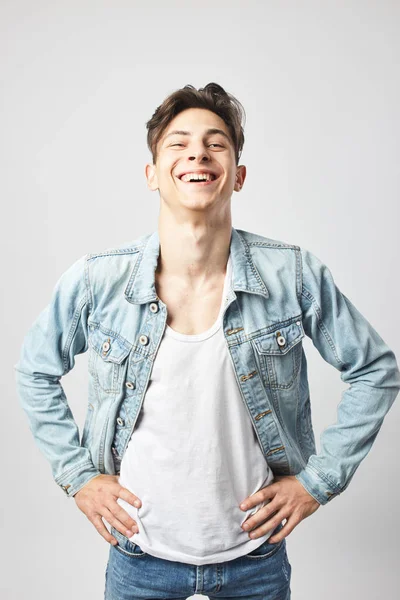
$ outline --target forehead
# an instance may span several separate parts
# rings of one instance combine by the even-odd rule
[[[221,129],[230,139],[230,133],[228,128],[222,118],[210,110],[197,108],[191,108],[183,111],[174,117],[166,129],[163,134],[163,139],[172,132],[178,130],[185,130],[194,135],[203,133],[209,129]]]

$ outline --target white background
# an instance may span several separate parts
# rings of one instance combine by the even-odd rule
[[[232,195],[233,226],[308,248],[329,266],[339,287],[399,356],[399,208],[399,30],[400,4],[394,1],[238,1],[169,2],[2,0],[0,6],[0,110],[2,310],[1,442],[2,446],[2,572],[0,593],[6,600],[103,599],[105,565],[110,547],[76,506],[53,481],[49,466],[36,447],[17,397],[13,369],[26,331],[49,300],[55,281],[79,256],[131,240],[155,229],[160,197],[147,189],[143,167],[151,158],[146,145],[146,122],[168,94],[189,83],[199,88],[215,80],[240,100],[246,109],[245,144],[240,163],[247,165],[247,178],[243,190]],[[345,492],[301,523],[286,539],[292,569],[292,597],[296,600],[396,599],[400,582],[398,564],[399,515],[398,510],[399,405],[395,402],[372,449]],[[316,436],[333,421],[343,388],[339,372],[324,362],[308,338],[303,343],[308,358],[313,418]],[[83,424],[87,393],[86,354],[62,382],[77,422]]]

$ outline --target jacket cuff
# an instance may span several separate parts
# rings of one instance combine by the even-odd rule
[[[340,490],[322,474],[317,472],[309,464],[301,471],[295,475],[296,479],[300,482],[310,495],[314,497],[321,505],[324,505],[340,494],[342,490]]]
[[[60,486],[68,497],[72,497],[87,483],[93,478],[102,474],[99,470],[94,467],[92,462],[86,461],[64,472],[63,474],[55,478],[55,482]]]

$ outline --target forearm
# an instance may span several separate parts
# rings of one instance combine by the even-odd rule
[[[85,256],[78,260],[61,276],[56,285],[50,302],[34,322],[24,338],[18,363],[14,366],[19,400],[28,418],[29,425],[37,445],[50,464],[54,479],[68,495],[72,495],[92,477],[100,473],[93,464],[89,450],[80,444],[79,429],[74,419],[61,383],[61,378],[74,367],[76,355],[87,350],[87,320],[89,312],[89,296],[84,276],[86,265]]]
[[[322,505],[346,489],[359,465],[369,452],[385,418],[399,392],[400,386],[400,374],[395,355],[371,324],[337,287],[329,270],[319,259],[307,251],[303,251],[303,270],[302,303],[304,329],[323,358],[341,372],[342,381],[350,385],[343,393],[337,409],[337,421],[323,431],[320,438],[320,453],[310,456],[307,467],[295,476],[303,485]]]

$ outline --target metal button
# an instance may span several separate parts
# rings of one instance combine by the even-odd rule
[[[148,337],[145,335],[141,335],[139,339],[140,343],[143,345],[147,345],[149,340],[148,341]]]
[[[151,303],[150,306],[150,311],[154,313],[158,312],[159,308],[158,304],[156,303]]]
[[[124,424],[124,422],[122,418],[120,417],[118,417],[117,420],[118,425],[123,426]]]
[[[125,384],[127,388],[132,389],[136,388],[135,387],[135,384],[133,382],[127,381]]]
[[[286,342],[285,338],[281,335],[280,335],[277,337],[277,341],[278,345],[283,346],[287,343]]]
[[[105,341],[102,346],[103,352],[105,353],[110,349],[110,345],[109,341]]]
[[[300,323],[302,322],[298,321],[297,320],[296,325],[300,326],[302,324]]]

